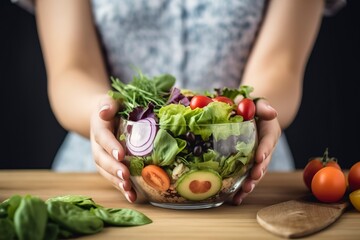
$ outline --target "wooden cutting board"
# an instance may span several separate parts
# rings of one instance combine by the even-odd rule
[[[319,202],[311,196],[307,196],[303,198],[284,202],[269,206],[262,209],[257,212],[257,220],[259,224],[267,230],[279,236],[287,238],[294,238],[303,237],[317,232],[325,228],[337,220],[345,210],[349,203],[345,201],[338,203],[327,204]]]

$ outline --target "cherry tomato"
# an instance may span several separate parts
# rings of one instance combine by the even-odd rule
[[[239,103],[237,107],[237,114],[242,116],[243,117],[245,121],[253,119],[255,115],[256,108],[255,104],[253,100],[249,98],[243,98]]]
[[[325,165],[325,166],[329,166],[334,167],[341,170],[341,168],[339,164],[338,165],[337,161],[333,160],[329,160]]]
[[[311,189],[311,183],[314,176],[323,166],[321,159],[322,158],[316,158],[311,160],[310,160],[305,167],[303,171],[303,180],[308,188],[310,191]]]
[[[227,97],[223,96],[216,96],[218,97],[212,98],[213,101],[218,102],[223,102],[229,104],[231,107],[234,103],[235,102],[231,99]]]
[[[339,201],[344,196],[346,189],[346,179],[344,174],[341,170],[334,167],[328,166],[329,167],[324,167],[317,172],[314,176],[312,180],[311,188],[313,194],[319,201],[327,203],[331,203]]]
[[[170,179],[166,172],[163,169],[156,165],[147,165],[147,166],[143,168],[141,173],[142,177],[146,183],[155,189],[161,191],[166,191],[170,186]]]
[[[196,108],[202,108],[206,106],[207,105],[212,102],[212,99],[206,96],[202,95],[195,95],[197,96],[193,96],[190,101],[190,107],[192,110]]]
[[[351,166],[351,167],[348,173],[348,180],[350,191],[354,191],[360,189],[360,162],[358,162]]]
[[[360,189],[355,191],[354,191],[350,193],[349,197],[350,201],[355,208],[359,211],[360,211]]]
[[[317,157],[311,158],[305,167],[303,171],[303,181],[310,191],[311,189],[311,183],[314,176],[319,170],[326,166],[329,166],[337,168],[341,170],[341,168],[337,162],[338,161],[334,158],[329,158],[328,153],[328,149],[326,149],[324,153],[323,157]]]

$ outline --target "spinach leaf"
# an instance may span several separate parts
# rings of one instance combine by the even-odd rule
[[[97,216],[101,219],[107,224],[114,226],[136,226],[141,225],[148,224],[152,222],[152,220],[142,213],[135,210],[129,209],[104,208],[98,208],[92,210],[96,216]]]
[[[58,239],[59,232],[60,230],[58,225],[54,223],[48,222],[46,226],[45,232],[44,239],[49,240],[54,240]]]
[[[46,205],[44,201],[39,198],[30,196],[31,195],[27,195],[22,198],[20,204],[16,210],[14,216],[14,223],[15,231],[17,236],[20,240],[43,239],[45,232],[46,225],[47,221],[47,216]]]
[[[69,230],[64,229],[60,228],[59,231],[58,237],[62,239],[68,239],[66,238],[74,237],[75,235],[74,233]]]
[[[186,146],[186,141],[182,139],[172,137],[166,130],[160,129],[159,129],[155,138],[154,142],[154,146],[152,156],[153,164],[155,164],[161,166],[168,166],[174,163],[176,155],[183,150]]]
[[[86,196],[78,195],[64,195],[66,196],[61,196],[50,198],[45,202],[48,203],[56,201],[72,203],[73,204],[84,209],[89,209],[93,208],[102,207],[94,202],[92,198]]]
[[[79,195],[67,195],[50,198],[45,202],[39,198],[28,195],[23,197],[18,195],[14,195],[0,203],[0,240],[24,239],[28,240],[37,239],[44,239],[48,240],[59,239],[64,239],[72,237],[77,237],[82,235],[98,233],[104,228],[104,224],[111,226],[131,226],[147,224],[153,222],[147,216],[135,210],[127,209],[104,208],[93,201],[90,197]]]
[[[0,217],[7,217],[12,220],[14,219],[14,215],[16,210],[20,204],[22,197],[18,195],[14,195],[9,198],[3,201],[0,205]]]
[[[15,238],[15,233],[14,226],[11,220],[7,218],[0,218],[0,240],[10,240]]]
[[[67,202],[53,201],[47,202],[47,211],[50,219],[54,222],[58,224],[62,227],[75,233],[84,234],[91,234],[99,232],[103,229],[103,221],[94,215],[94,214],[87,210],[85,210],[71,203]]]

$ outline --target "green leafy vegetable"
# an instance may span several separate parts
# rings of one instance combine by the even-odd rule
[[[148,224],[152,222],[152,220],[142,213],[131,209],[124,209],[104,208],[98,208],[93,210],[94,214],[101,219],[107,224],[113,226],[134,226],[139,225]]]
[[[159,129],[154,141],[154,146],[152,156],[153,164],[160,166],[168,166],[174,163],[176,155],[183,150],[186,146],[186,141],[181,139],[176,139],[169,134],[166,130],[160,129]]]
[[[154,110],[155,112],[165,104],[170,94],[170,90],[174,85],[176,80],[173,76],[169,74],[165,74],[150,78],[146,76],[139,70],[137,70],[138,76],[135,75],[130,83],[126,84],[122,82],[117,78],[112,77],[111,79],[114,90],[109,91],[109,95],[113,98],[120,101],[124,108],[120,113],[123,117],[127,118],[130,112],[134,110],[137,107],[147,107],[151,102],[154,106]]]
[[[90,197],[79,195],[66,195],[64,196],[60,196],[52,198],[50,198],[45,202],[48,203],[55,202],[55,201],[72,203],[73,204],[81,208],[86,209],[96,208],[101,206],[95,203]]]
[[[11,220],[7,218],[0,218],[0,240],[5,240],[14,239],[15,237],[15,232],[13,224]]]
[[[4,217],[8,217],[11,220],[15,219],[14,218],[15,211],[18,207],[21,201],[21,196],[17,195],[13,195],[13,196],[8,199],[7,199],[0,204],[0,209],[1,215],[4,215]]]
[[[141,174],[141,172],[144,167],[144,162],[142,158],[138,157],[132,157],[130,161],[130,167],[129,165],[130,174],[133,176],[140,176]]]
[[[14,226],[17,237],[21,240],[43,239],[45,233],[45,229],[47,221],[47,217],[46,204],[41,199],[27,195],[21,199],[21,201],[18,207],[15,212],[14,217]]]
[[[56,240],[58,237],[60,230],[59,226],[58,225],[54,223],[48,222],[46,226],[44,239],[49,240]]]
[[[75,205],[68,202],[53,201],[48,203],[47,206],[49,217],[52,221],[69,230],[75,233],[84,234],[93,234],[99,232],[103,229],[103,222],[97,217],[89,211],[87,211]]]
[[[153,222],[147,216],[135,210],[115,208],[105,208],[94,202],[90,197],[78,195],[69,195],[50,198],[45,202],[39,198],[29,195],[24,196],[14,195],[0,203],[0,240],[24,239],[28,240],[37,239],[43,240],[62,239],[84,235],[98,233],[103,229],[105,224],[113,226],[133,226],[147,224]]]

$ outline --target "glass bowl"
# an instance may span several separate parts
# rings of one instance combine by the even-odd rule
[[[254,157],[257,146],[257,131],[255,120],[245,121],[239,123],[211,124],[198,125],[194,126],[161,125],[150,119],[143,119],[135,122],[127,120],[121,118],[117,133],[117,137],[125,150],[125,164],[129,167],[132,184],[136,191],[144,196],[152,205],[165,208],[178,209],[200,209],[216,207],[221,205],[240,188],[253,165]]]

